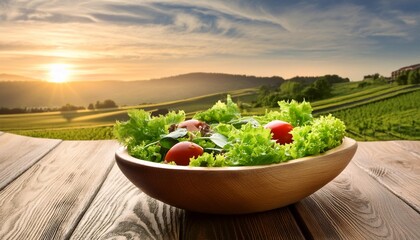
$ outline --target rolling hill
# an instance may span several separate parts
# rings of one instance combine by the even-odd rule
[[[193,97],[241,89],[259,87],[264,85],[269,86],[278,86],[285,80],[280,77],[260,77],[241,75],[236,75],[213,73],[191,73],[181,75],[157,79],[137,81],[84,81],[63,83],[59,84],[42,81],[8,81],[0,82],[0,107],[5,107],[9,108],[18,107],[53,107],[62,106],[68,103],[80,106],[86,106],[90,103],[94,103],[99,100],[112,99],[119,105],[135,105],[143,103],[154,103],[178,100]]]
[[[0,81],[41,81],[40,79],[32,78],[24,76],[9,74],[1,73],[0,76]]]

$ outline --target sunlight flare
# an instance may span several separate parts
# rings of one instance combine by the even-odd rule
[[[50,82],[61,83],[67,82],[69,78],[70,74],[70,67],[68,64],[64,64],[58,63],[57,64],[53,64],[49,65],[49,80]]]

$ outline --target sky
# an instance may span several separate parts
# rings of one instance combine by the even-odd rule
[[[362,79],[364,75],[378,73],[389,77],[392,71],[404,66],[420,63],[420,5],[418,0],[377,0],[343,1],[339,0],[289,1],[214,0],[210,1],[120,0],[0,0],[0,73],[14,74],[48,80],[51,76],[52,66],[65,65],[68,81],[89,80],[142,80],[177,75],[192,72],[210,72],[264,76],[280,76],[287,79],[296,76],[318,76],[328,74],[337,74],[355,81]]]

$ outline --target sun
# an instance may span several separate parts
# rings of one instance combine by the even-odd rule
[[[49,81],[52,82],[59,83],[63,83],[67,81],[70,75],[70,68],[68,64],[64,64],[58,63],[57,64],[53,64],[49,65]]]

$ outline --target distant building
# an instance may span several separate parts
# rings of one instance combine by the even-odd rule
[[[392,72],[391,77],[392,80],[396,80],[401,74],[407,71],[420,69],[420,64],[416,64],[414,65],[403,67],[397,70]]]

